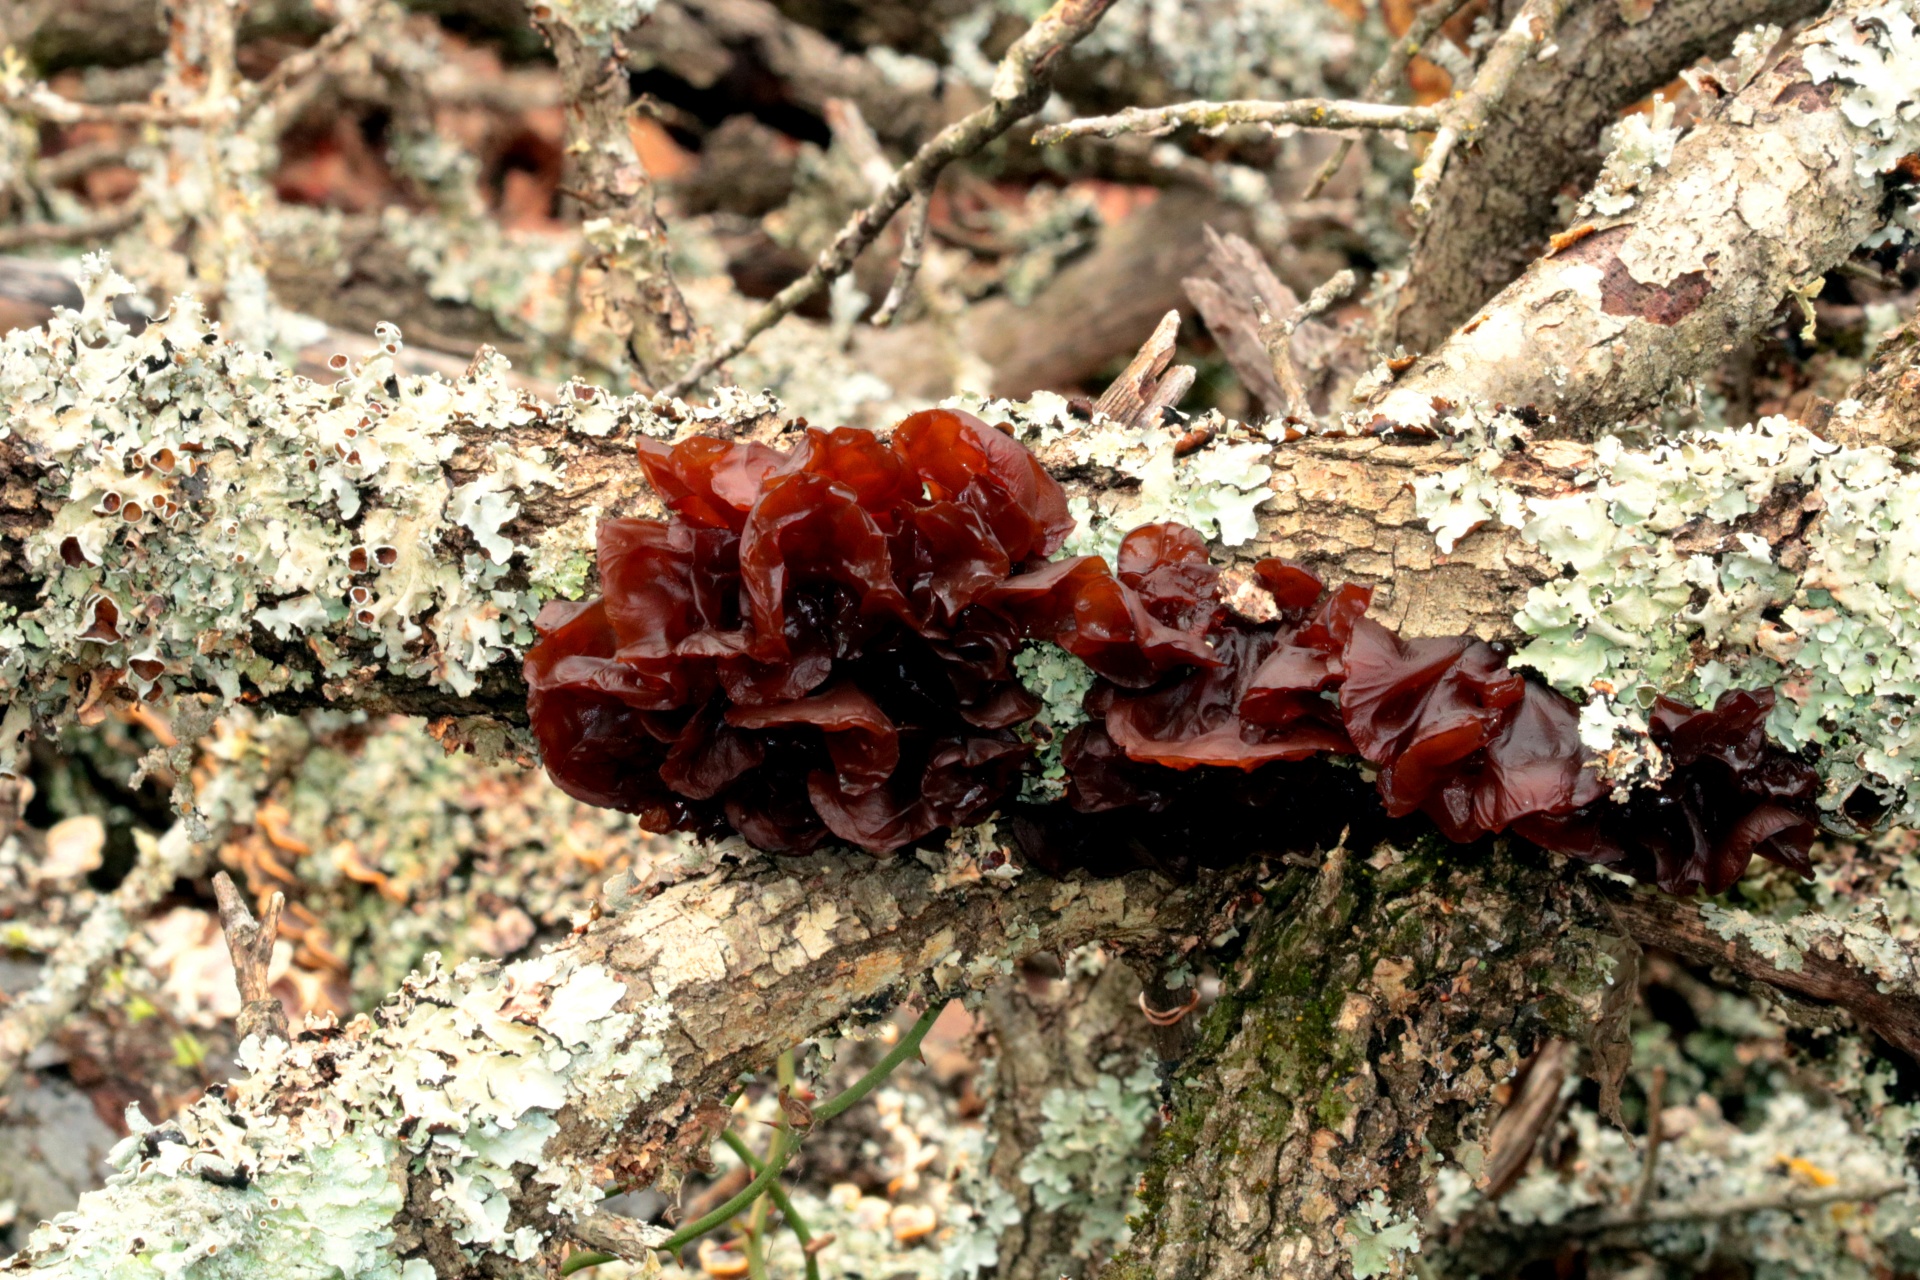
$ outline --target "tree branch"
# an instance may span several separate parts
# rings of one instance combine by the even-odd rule
[[[1724,51],[1737,33],[1763,23],[1787,23],[1820,12],[1826,0],[1665,0],[1649,7],[1626,6],[1607,0],[1573,0],[1554,37],[1555,56],[1526,60],[1490,114],[1475,146],[1453,157],[1431,190],[1431,211],[1416,230],[1411,263],[1394,313],[1394,338],[1415,352],[1432,348],[1527,266],[1559,224],[1555,203],[1565,189],[1589,187],[1601,164],[1600,137],[1622,108],[1668,82],[1700,56]]]
[[[1197,101],[1156,108],[1129,107],[1114,115],[1084,118],[1039,129],[1034,134],[1035,145],[1047,145],[1084,137],[1114,138],[1128,133],[1159,137],[1185,128],[1211,132],[1245,124],[1273,128],[1288,126],[1313,129],[1391,129],[1415,132],[1440,128],[1441,112],[1435,108],[1402,106],[1357,101],[1302,99],[1283,102],[1251,101]]]
[[[1435,403],[1501,403],[1558,415],[1561,431],[1571,433],[1609,424],[1658,402],[1674,382],[1716,364],[1731,346],[1768,323],[1782,299],[1846,258],[1882,220],[1883,183],[1856,173],[1856,149],[1870,138],[1836,106],[1841,86],[1814,84],[1799,55],[1871,6],[1863,0],[1841,6],[1830,23],[1806,33],[1791,52],[1677,144],[1671,162],[1626,216],[1587,224],[1572,232],[1443,344],[1353,418],[1375,430],[1431,423]]]
[[[1912,946],[1896,940],[1870,924],[1811,913],[1785,922],[1715,905],[1622,891],[1605,895],[1603,900],[1622,928],[1643,945],[1664,948],[1695,964],[1725,967],[1743,976],[1812,1002],[1840,1007],[1914,1061],[1920,1062],[1920,962]]]
[[[623,50],[611,35],[584,28],[567,3],[540,7],[536,22],[553,49],[564,87],[568,181],[585,208],[584,234],[591,249],[590,264],[601,276],[596,296],[614,333],[622,333],[635,370],[650,389],[671,380],[694,361],[702,334],[670,270],[668,232],[656,209],[653,185],[638,157],[628,127],[630,95]]]
[[[514,1257],[529,1258],[574,1228],[598,1200],[599,1171],[642,1182],[704,1148],[723,1113],[715,1104],[742,1070],[757,1069],[804,1038],[894,999],[925,973],[942,992],[997,976],[1022,955],[1105,937],[1122,944],[1206,931],[1213,904],[1233,886],[1218,876],[1177,888],[1144,874],[1111,881],[1025,881],[997,888],[952,857],[935,872],[917,862],[817,856],[781,869],[675,886],[648,901],[622,904],[537,960],[418,974],[370,1019],[246,1050],[252,1075],[197,1103],[160,1133],[157,1163],[136,1142],[126,1151],[127,1171],[40,1231],[8,1265],[51,1277],[84,1274],[88,1257],[138,1255],[154,1258],[216,1246],[231,1267],[289,1268],[323,1256],[351,1274],[401,1276],[409,1258],[429,1262],[440,1279],[484,1275]]]

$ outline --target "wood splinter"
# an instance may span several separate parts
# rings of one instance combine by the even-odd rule
[[[265,903],[263,920],[256,921],[230,877],[223,870],[213,877],[222,928],[233,961],[242,1007],[236,1019],[237,1033],[243,1041],[250,1036],[288,1038],[288,1020],[279,999],[270,992],[269,973],[280,919],[285,903],[284,895],[276,890]]]

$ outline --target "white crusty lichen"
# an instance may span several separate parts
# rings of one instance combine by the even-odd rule
[[[473,961],[448,974],[433,959],[373,1014],[340,1031],[309,1027],[293,1040],[245,1041],[238,1057],[248,1076],[209,1094],[158,1128],[130,1116],[133,1134],[115,1149],[107,1185],[35,1231],[14,1262],[51,1278],[156,1275],[188,1280],[265,1275],[310,1280],[348,1275],[370,1280],[425,1280],[434,1273],[422,1257],[401,1257],[401,1238],[442,1232],[476,1260],[491,1255],[525,1262],[544,1249],[564,1219],[584,1213],[602,1197],[590,1167],[544,1154],[564,1115],[571,1124],[609,1128],[668,1081],[671,1066],[662,1040],[673,1014],[661,995],[634,1007],[627,988],[603,965],[552,952],[511,966]],[[534,1186],[545,1209],[522,1213]]]
[[[1883,448],[1840,448],[1777,416],[1740,429],[1691,431],[1648,447],[1631,447],[1612,435],[1595,442],[1563,492],[1518,498],[1497,474],[1504,449],[1475,448],[1466,465],[1415,486],[1418,510],[1442,538],[1494,521],[1517,529],[1561,574],[1530,592],[1514,622],[1531,639],[1514,658],[1583,703],[1581,736],[1620,781],[1661,770],[1658,750],[1646,739],[1646,713],[1662,694],[1705,706],[1729,688],[1772,689],[1778,694],[1768,733],[1789,750],[1818,747],[1825,810],[1842,826],[1841,807],[1864,786],[1896,823],[1920,821],[1920,720],[1920,476],[1905,472]]]
[[[1125,1078],[1104,1070],[1089,1088],[1054,1088],[1040,1102],[1043,1123],[1037,1140],[1020,1165],[1019,1178],[1032,1187],[1035,1202],[1041,1209],[1067,1215],[1078,1220],[1072,1253],[1083,1259],[1125,1244],[1131,1235],[1128,1219],[1138,1208],[1135,1189],[1144,1165],[1144,1142],[1160,1106],[1157,1064],[1145,1056]]]
[[[1809,74],[1816,84],[1836,83],[1845,86],[1838,95],[1840,114],[1864,136],[1856,146],[1855,169],[1862,181],[1876,185],[1920,147],[1920,7],[1914,0],[1890,0],[1843,18],[1835,18],[1814,32],[1801,54]],[[1915,206],[1897,206],[1891,222],[1868,243],[1874,244],[1911,237],[1915,229]]]
[[[113,317],[112,299],[130,287],[96,257],[83,274],[84,307],[0,340],[0,432],[34,465],[49,523],[27,540],[25,560],[43,588],[30,611],[0,610],[0,699],[9,736],[121,684],[138,697],[209,688],[229,699],[345,680],[384,670],[461,696],[533,638],[532,618],[544,601],[579,587],[593,531],[579,520],[519,543],[511,529],[528,496],[560,486],[567,463],[522,435],[537,430],[548,443],[621,431],[665,435],[677,430],[643,398],[620,399],[577,384],[553,406],[516,387],[501,360],[485,353],[458,379],[398,375],[399,331],[381,325],[382,350],[362,362],[336,357],[340,379],[326,386],[292,374],[269,356],[232,343],[189,296],[137,335]],[[725,403],[694,417],[731,413]]]

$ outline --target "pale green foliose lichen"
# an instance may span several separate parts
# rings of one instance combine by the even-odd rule
[[[1416,485],[1417,508],[1436,532],[1449,537],[1494,520],[1514,528],[1561,570],[1561,577],[1532,590],[1514,622],[1531,639],[1513,659],[1582,702],[1581,735],[1616,780],[1659,774],[1664,765],[1646,734],[1646,712],[1662,694],[1705,706],[1729,688],[1765,688],[1779,693],[1767,731],[1786,748],[1819,747],[1823,807],[1835,814],[1860,786],[1868,787],[1897,823],[1920,820],[1916,703],[1920,697],[1920,477],[1904,472],[1885,449],[1836,447],[1781,417],[1733,430],[1689,432],[1648,448],[1631,448],[1612,435],[1595,442],[1590,461],[1564,493],[1518,499],[1494,475],[1502,449],[1476,451],[1464,467]],[[1793,528],[1794,568],[1781,565],[1765,533],[1785,518]]]
[[[1023,403],[962,394],[942,403],[1012,427],[1016,436],[1049,463],[1111,469],[1138,484],[1105,487],[1097,499],[1076,497],[1068,504],[1077,524],[1061,551],[1067,555],[1101,555],[1112,564],[1123,536],[1144,524],[1178,521],[1195,529],[1211,543],[1228,548],[1249,544],[1258,534],[1257,510],[1272,497],[1271,443],[1212,410],[1176,427],[1154,425],[1126,428],[1104,418],[1090,423],[1073,416],[1064,397],[1042,391]],[[1212,444],[1178,457],[1175,446],[1191,431],[1211,432]]]
[[[999,1238],[1022,1219],[1020,1209],[1012,1194],[995,1179],[989,1168],[995,1145],[991,1132],[984,1126],[959,1132],[949,1168],[952,1191],[947,1207],[952,1230],[941,1248],[939,1273],[943,1280],[970,1280],[982,1273],[990,1274],[998,1261]]]
[[[1604,139],[1609,151],[1595,184],[1578,209],[1578,215],[1614,216],[1625,212],[1636,203],[1636,193],[1670,162],[1673,149],[1683,130],[1673,124],[1677,104],[1656,93],[1650,112],[1629,114],[1610,126]]]
[[[1158,1109],[1158,1078],[1155,1063],[1144,1058],[1126,1078],[1102,1071],[1090,1089],[1054,1088],[1040,1101],[1044,1119],[1039,1137],[1020,1165],[1019,1178],[1033,1188],[1035,1203],[1044,1210],[1066,1213],[1079,1220],[1072,1252],[1083,1259],[1124,1244],[1130,1237],[1129,1216],[1139,1208],[1134,1191],[1144,1164],[1143,1144]]]
[[[1837,100],[1842,116],[1865,136],[1856,146],[1855,170],[1863,182],[1877,184],[1907,156],[1920,149],[1920,32],[1914,0],[1890,0],[1862,11],[1851,21],[1839,19],[1828,22],[1804,48],[1802,58],[1814,84],[1837,82],[1845,86]],[[1870,246],[1911,237],[1915,229],[1915,207],[1897,205],[1893,219],[1868,242]]]
[[[1910,993],[1920,991],[1920,973],[1906,947],[1883,929],[1884,912],[1879,906],[1855,907],[1845,915],[1812,910],[1783,919],[1710,902],[1701,904],[1702,921],[1723,939],[1745,943],[1780,971],[1802,972],[1808,952],[1846,958],[1859,970],[1874,979],[1880,991]]]
[[[1406,1274],[1406,1256],[1419,1253],[1421,1244],[1417,1221],[1399,1217],[1387,1202],[1383,1192],[1376,1188],[1368,1199],[1361,1201],[1344,1221],[1345,1240],[1355,1280],[1365,1280]]]
[[[1023,799],[1055,800],[1064,794],[1066,774],[1062,758],[1063,739],[1072,729],[1089,720],[1082,703],[1094,684],[1095,674],[1084,662],[1054,644],[1039,641],[1021,650],[1013,659],[1015,671],[1023,685],[1041,699],[1042,707],[1033,720],[1019,727],[1022,737],[1037,744],[1034,767],[1023,780]]]
[[[353,1276],[378,1280],[424,1280],[433,1273],[424,1261],[395,1255],[396,1223],[411,1184],[429,1186],[424,1213],[476,1258],[490,1254],[525,1262],[545,1248],[563,1216],[583,1214],[602,1197],[591,1170],[544,1153],[564,1111],[578,1122],[611,1125],[667,1082],[671,1071],[662,1038],[673,1016],[664,997],[622,1012],[628,989],[601,965],[552,952],[508,967],[474,961],[449,974],[432,958],[369,1020],[332,1032],[243,1043],[238,1060],[250,1075],[195,1103],[159,1129],[131,1117],[134,1133],[115,1150],[108,1185],[32,1233],[22,1259],[46,1277],[162,1276],[206,1280],[268,1274],[300,1280]],[[550,1220],[510,1227],[511,1210],[529,1182],[543,1186]]]

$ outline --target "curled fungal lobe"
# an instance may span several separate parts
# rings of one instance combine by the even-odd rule
[[[735,832],[767,851],[803,854],[829,838],[884,853],[1002,808],[1036,862],[1117,871],[1135,864],[1138,842],[1063,837],[1061,815],[1014,803],[1033,748],[1017,731],[1041,706],[1013,673],[1021,645],[1049,641],[1081,659],[1099,677],[1063,750],[1069,811],[1094,824],[1116,814],[1178,830],[1182,812],[1258,814],[1284,824],[1360,778],[1327,759],[1356,756],[1370,765],[1383,819],[1423,815],[1455,842],[1510,830],[1542,846],[1623,869],[1677,893],[1724,890],[1757,855],[1806,871],[1814,774],[1764,739],[1770,693],[1731,693],[1707,711],[1663,700],[1650,729],[1673,769],[1664,783],[1616,803],[1584,760],[1573,702],[1509,669],[1506,649],[1468,637],[1405,640],[1366,616],[1370,592],[1351,584],[1330,590],[1305,567],[1270,558],[1254,570],[1278,617],[1256,622],[1224,605],[1203,538],[1180,524],[1145,525],[1122,540],[1114,567],[1098,556],[1051,560],[1073,528],[1063,492],[1019,442],[964,412],[915,413],[884,440],[862,429],[809,430],[791,451],[700,437],[640,444],[640,464],[672,514],[666,521],[608,520],[598,529],[599,600],[548,605],[525,665],[533,727],[554,780],[578,799],[635,813],[653,831]]]

